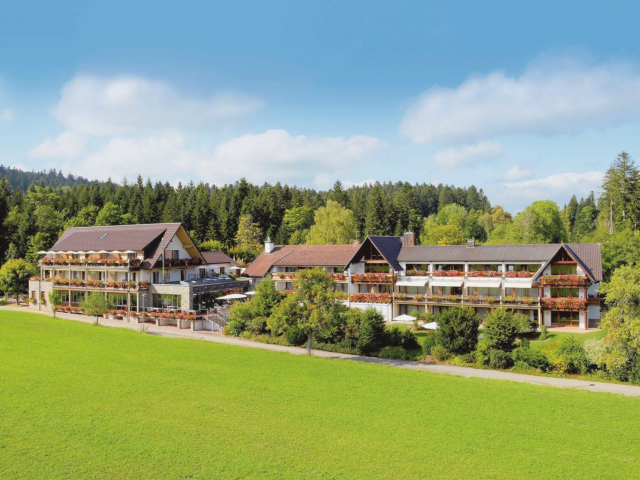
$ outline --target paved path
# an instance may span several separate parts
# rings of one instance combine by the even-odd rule
[[[530,384],[619,394],[636,397],[640,397],[640,387],[629,385],[595,382],[582,380],[539,376],[491,370],[486,370],[448,365],[436,365],[409,361],[385,359],[352,355],[315,350],[312,355],[323,358],[351,360],[365,363],[386,365],[391,367],[470,377],[504,380]],[[165,327],[147,326],[148,333],[162,337],[195,339],[237,346],[262,349],[299,355],[306,355],[306,350],[302,348],[267,344],[205,332],[192,332],[186,329],[180,330],[175,327]],[[99,323],[104,326],[140,330],[141,325],[118,320],[110,320],[100,318]],[[86,323],[95,323],[95,318],[82,315],[77,315],[58,313],[56,317],[62,319],[74,320]],[[0,310],[11,310],[41,314],[51,316],[51,314],[41,311],[9,305],[10,306],[0,306]]]

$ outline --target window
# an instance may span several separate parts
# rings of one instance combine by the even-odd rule
[[[220,267],[220,274],[224,274],[225,272],[225,267]]]
[[[407,271],[412,270],[425,271],[429,271],[430,269],[430,265],[428,264],[408,264],[407,263],[406,268]]]
[[[100,271],[98,272],[97,273],[98,281],[105,281],[105,272]]]
[[[186,279],[186,270],[180,270],[181,274],[181,281],[185,281]]]
[[[152,271],[152,283],[156,284],[161,283],[161,272],[154,271],[153,273]]]
[[[502,265],[496,264],[492,264],[488,265],[469,265],[469,271],[473,272],[494,271],[502,271]]]
[[[166,250],[165,253],[165,258],[168,259],[178,259],[179,257],[179,251],[177,250]]]
[[[137,258],[137,254],[135,253],[128,253],[127,256],[128,259],[131,260],[132,260]]]
[[[152,299],[153,307],[158,308],[177,307],[181,307],[181,295],[165,294],[153,294]]]
[[[377,263],[375,264],[365,264],[365,272],[368,273],[388,273],[390,272],[390,268],[388,264]]]
[[[32,299],[35,299],[36,297],[36,291],[32,291],[31,296]]]
[[[551,288],[550,294],[552,298],[579,298],[579,288]]]
[[[577,265],[552,265],[551,270],[552,275],[576,275],[577,273]]]

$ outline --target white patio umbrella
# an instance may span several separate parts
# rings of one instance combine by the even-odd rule
[[[254,291],[249,291],[244,293],[246,294],[244,295],[251,296],[252,296],[256,294],[258,292]]]
[[[392,321],[403,322],[411,322],[417,319],[411,315],[403,314],[396,317],[394,317]]]
[[[426,324],[422,325],[423,328],[429,330],[434,330],[438,329],[438,325],[437,322],[431,322],[427,323],[424,323]]]
[[[242,294],[230,294],[220,297],[218,297],[217,300],[233,300],[247,298],[247,296]]]

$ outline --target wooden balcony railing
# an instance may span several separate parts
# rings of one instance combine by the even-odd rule
[[[387,273],[356,273],[351,275],[352,282],[355,283],[378,284],[389,284],[393,283],[395,278],[394,275]]]
[[[541,301],[543,307],[548,309],[559,310],[584,310],[588,305],[588,299],[570,298],[542,298]]]
[[[113,282],[108,282],[89,280],[85,281],[78,279],[55,279],[53,283],[55,287],[83,288],[84,289],[96,289],[129,290],[143,290],[149,288],[149,281],[144,281],[137,282],[133,281]]]
[[[587,284],[587,279],[585,276],[571,275],[550,275],[541,277],[541,284],[547,286],[583,286]]]
[[[351,302],[362,303],[382,303],[384,304],[392,302],[392,296],[386,293],[374,294],[359,293],[357,294],[351,294],[349,298]]]

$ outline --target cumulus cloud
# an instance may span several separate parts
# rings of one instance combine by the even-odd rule
[[[554,61],[539,61],[531,63],[520,77],[508,76],[504,71],[494,71],[487,74],[471,77],[455,88],[434,86],[423,92],[408,110],[400,126],[400,132],[416,143],[431,144],[452,144],[473,142],[507,134],[536,134],[549,135],[578,133],[590,128],[599,128],[619,125],[640,120],[640,69],[634,64],[622,62],[588,64],[562,59]]]
[[[452,167],[464,166],[488,161],[502,155],[503,151],[503,147],[499,142],[489,141],[484,141],[474,145],[466,145],[459,147],[454,147],[438,151],[434,158],[435,163],[443,166]]]
[[[217,93],[205,98],[194,98],[183,95],[167,83],[135,76],[118,76],[110,78],[104,78],[88,75],[78,75],[63,86],[60,98],[54,109],[55,117],[70,130],[93,135],[117,135],[137,133],[147,133],[168,130],[182,130],[206,128],[232,121],[258,108],[262,102],[254,98],[231,93]]]
[[[310,137],[303,135],[293,136],[284,130],[268,130],[264,133],[244,135],[219,144],[214,151],[212,159],[215,169],[208,172],[209,177],[217,172],[229,178],[236,178],[243,176],[261,181],[312,180],[319,186],[327,181],[323,174],[329,173],[331,178],[336,178],[338,174],[358,164],[365,158],[376,153],[383,147],[379,139],[367,136],[339,137]],[[206,176],[210,165],[201,165],[202,177]]]
[[[504,183],[507,188],[520,196],[537,199],[544,198],[557,198],[559,195],[566,196],[567,192],[574,193],[579,196],[587,196],[591,191],[600,189],[604,172],[590,171],[583,173],[579,173],[569,172],[551,175],[545,178],[514,182]]]
[[[507,182],[513,182],[533,177],[535,172],[528,170],[524,170],[517,166],[513,166],[504,174],[503,180]]]
[[[197,151],[187,147],[183,136],[177,133],[141,138],[116,137],[111,139],[101,150],[83,159],[78,168],[80,174],[89,178],[105,179],[109,178],[118,179],[137,175],[150,176],[152,180],[173,181],[178,173],[186,178],[193,175],[201,180],[219,184],[236,180],[243,176],[253,182],[306,181],[324,187],[327,182],[332,182],[340,173],[358,164],[365,158],[377,152],[383,147],[379,139],[367,136],[341,137],[321,137],[293,136],[283,130],[269,130],[264,133],[244,135],[219,144],[213,152]]]
[[[13,110],[9,109],[3,109],[1,110],[0,111],[0,121],[6,122],[10,122],[13,118],[14,114]]]
[[[29,153],[32,158],[61,159],[69,159],[78,155],[84,150],[85,144],[85,135],[75,132],[65,132],[60,134],[54,139],[50,138],[33,148]]]
[[[361,187],[367,185],[373,185],[378,181],[372,178],[370,178],[365,180],[355,182],[347,180],[343,181],[342,180],[343,187],[347,189],[355,186],[356,187]]]

